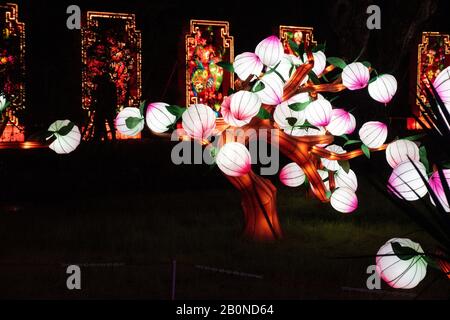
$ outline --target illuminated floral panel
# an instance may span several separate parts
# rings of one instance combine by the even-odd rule
[[[220,107],[224,97],[228,95],[229,89],[233,88],[234,76],[216,64],[221,61],[233,62],[234,58],[234,42],[233,37],[229,35],[229,23],[220,21],[195,20],[191,20],[190,25],[190,30],[185,39],[186,51],[186,105],[197,104],[205,104],[211,107],[219,117],[220,113]]]
[[[432,83],[442,70],[450,65],[450,36],[447,34],[442,34],[438,32],[423,32],[422,37],[422,41],[418,47],[418,57],[417,84],[420,86],[428,86]],[[423,110],[418,100],[413,111],[419,118],[423,118],[422,114]],[[420,129],[420,127],[413,118],[408,119],[408,129]],[[417,87],[417,95],[425,104],[428,103],[426,96]]]
[[[1,113],[0,126],[0,142],[24,142],[24,127],[20,120],[25,106],[25,24],[18,21],[18,5],[9,3],[7,4],[0,4],[0,29],[1,33],[0,38],[0,95],[4,96],[11,104],[8,108]]]
[[[296,54],[292,50],[290,44],[289,45],[290,40],[297,44],[299,46],[303,46],[305,43],[307,47],[313,46],[318,44],[314,39],[313,32],[313,28],[308,27],[290,26],[285,26],[281,25],[279,29],[279,35],[283,45],[286,54]]]
[[[88,12],[86,26],[82,28],[82,60],[83,64],[82,79],[82,105],[87,115],[88,121],[84,131],[83,138],[88,141],[94,134],[95,103],[93,99],[95,88],[94,80],[96,76],[108,73],[114,81],[117,92],[117,104],[114,109],[116,114],[126,107],[139,107],[141,95],[141,32],[136,27],[134,14],[99,12]],[[117,132],[115,136],[119,139],[129,139]],[[140,138],[139,135],[132,138]]]

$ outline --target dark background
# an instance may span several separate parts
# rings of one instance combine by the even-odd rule
[[[176,61],[183,56],[184,36],[191,18],[200,19],[226,20],[230,22],[231,33],[235,38],[235,54],[253,50],[259,41],[271,34],[278,34],[278,26],[282,24],[314,27],[315,38],[320,43],[327,42],[326,56],[341,56],[352,62],[364,48],[362,59],[370,61],[378,71],[394,74],[399,83],[399,90],[388,111],[389,116],[405,116],[411,108],[415,83],[417,47],[422,31],[433,31],[450,32],[450,26],[447,16],[450,6],[448,1],[429,0],[355,1],[346,0],[328,1],[284,1],[271,3],[243,1],[141,1],[136,0],[118,1],[81,0],[75,1],[19,0],[20,19],[26,23],[27,40],[27,89],[28,103],[27,122],[29,131],[45,128],[57,118],[68,118],[79,122],[82,116],[80,101],[81,84],[80,31],[66,29],[66,8],[72,4],[78,4],[83,12],[92,10],[136,13],[137,25],[143,35],[143,98],[153,102],[161,100],[171,103],[179,103],[183,93],[182,78],[184,70],[184,61]],[[380,5],[382,18],[382,29],[369,31],[366,26],[366,9],[371,4]],[[363,105],[375,105],[365,92],[347,103],[352,107]],[[362,121],[375,116],[368,107],[358,118]],[[169,81],[174,69],[176,75]]]

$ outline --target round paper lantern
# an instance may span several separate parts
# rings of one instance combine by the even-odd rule
[[[275,66],[273,67],[274,73],[275,71],[283,78],[281,79],[285,82],[290,79],[291,75],[295,72],[296,69],[293,62],[291,57],[290,56],[285,54],[275,68]]]
[[[139,109],[134,107],[127,107],[120,111],[115,120],[115,125],[117,130],[122,134],[128,136],[134,136],[140,133],[143,129],[145,124],[143,116],[141,114]]]
[[[368,68],[358,61],[353,63],[349,64],[343,69],[342,76],[342,82],[344,86],[350,90],[357,90],[365,88],[368,84],[370,77],[370,73]]]
[[[383,145],[387,138],[388,131],[387,127],[384,123],[376,121],[370,121],[372,122],[367,122],[363,125],[359,131],[359,136],[361,141],[368,147],[373,149],[381,147]]]
[[[236,119],[238,122],[249,123],[253,117],[257,115],[261,107],[261,100],[257,94],[251,92],[245,91],[239,91],[231,96],[230,107],[230,112],[234,119]]]
[[[264,75],[260,81],[264,84],[264,89],[259,91],[256,93],[260,98],[263,104],[270,105],[277,105],[282,102],[283,90],[284,85],[280,77],[274,73],[271,73]],[[254,85],[259,85],[259,80],[258,82]]]
[[[315,76],[320,76],[324,70],[326,66],[326,55],[322,52],[323,51],[313,52],[314,64],[312,71],[317,75]],[[308,60],[306,52],[303,56],[303,59],[306,63]]]
[[[305,175],[303,171],[300,166],[295,163],[291,163],[282,168],[279,175],[280,179],[280,180],[283,184],[289,187],[298,187],[304,183],[305,181]]]
[[[303,64],[303,62],[301,58],[296,56],[292,54],[288,54],[284,56],[287,57],[288,57],[293,65],[296,67],[297,67]]]
[[[333,109],[331,113],[331,119],[329,124],[328,124],[326,128],[332,135],[336,136],[340,136],[347,133],[348,132],[353,128],[354,123],[352,119],[352,115],[348,112],[343,109]]]
[[[401,163],[411,160],[415,161],[419,161],[420,159],[419,149],[415,143],[408,140],[401,139],[396,141],[389,144],[386,150],[386,159],[389,165],[393,168],[397,166]]]
[[[321,158],[321,161],[324,167],[331,171],[338,171],[341,167],[338,163],[338,161],[336,160],[330,160],[325,158]],[[325,148],[325,149],[332,152],[339,154],[343,154],[347,152],[341,147],[337,145],[331,145]]]
[[[417,286],[426,276],[427,263],[423,256],[419,255],[410,257],[410,259],[406,256],[398,257],[393,247],[394,243],[406,248],[411,248],[420,254],[424,254],[424,252],[420,245],[408,239],[394,238],[389,241],[379,249],[376,259],[376,273],[390,286],[399,289],[411,289]]]
[[[314,126],[327,126],[331,119],[332,108],[331,104],[328,100],[324,99],[317,99],[309,104],[305,110],[306,120]]]
[[[77,148],[80,143],[81,139],[81,135],[78,127],[75,125],[69,130],[65,130],[65,128],[69,129],[71,127],[67,127],[71,124],[71,120],[58,120],[52,123],[48,129],[48,131],[53,133],[52,136],[56,139],[48,147],[58,154],[67,154],[73,151]]]
[[[256,54],[250,52],[246,52],[236,56],[233,65],[234,70],[240,79],[244,81],[248,79],[250,75],[259,76],[263,70],[264,66],[260,59]]]
[[[259,57],[263,64],[270,67],[275,65],[280,61],[284,54],[284,49],[282,44],[278,37],[274,36],[270,36],[260,42],[257,46],[255,50],[256,55]]]
[[[356,128],[356,120],[354,116],[350,113],[349,112],[350,122],[349,126],[344,134],[352,134]]]
[[[276,107],[273,116],[275,121],[279,126],[279,127],[288,131],[292,131],[297,126],[303,125],[305,121],[305,111],[295,111],[290,108],[288,102],[283,102]],[[295,118],[296,120],[295,124],[289,124],[287,118]]]
[[[170,126],[176,121],[176,116],[170,113],[167,108],[168,104],[160,102],[156,102],[154,103],[150,103],[147,108],[146,115],[146,123],[150,130],[156,133],[162,133],[168,131]]]
[[[330,203],[333,208],[337,211],[343,213],[350,213],[356,210],[358,206],[358,200],[356,195],[354,191],[344,187],[342,187],[335,190],[332,194],[330,199]]]
[[[373,99],[381,103],[387,104],[391,101],[397,90],[397,81],[392,75],[384,74],[377,77],[376,80],[370,83],[368,88],[369,94]]]
[[[343,169],[341,168],[336,172],[335,177],[335,183],[337,188],[347,188],[355,192],[356,192],[357,188],[358,188],[358,184],[356,175],[353,170],[350,169],[348,173]]]
[[[395,167],[389,179],[388,189],[392,191],[395,190],[394,194],[398,197],[402,199],[406,199],[408,201],[414,201],[425,196],[427,193],[427,188],[418,172],[410,161],[402,163]],[[423,177],[426,177],[426,170],[424,166],[421,162],[415,161],[413,162],[419,170]]]
[[[445,192],[444,187],[440,178],[438,170],[432,174],[432,175],[429,180],[429,184],[435,195],[436,195],[440,202],[446,212],[450,212],[449,202],[446,196]],[[444,169],[443,172],[448,185],[450,186],[450,169]],[[431,201],[435,206],[435,203],[431,197]]]
[[[189,107],[182,115],[182,127],[191,138],[200,140],[209,138],[214,130],[215,128],[216,115],[212,109],[208,106],[201,104],[194,104]]]
[[[251,169],[251,157],[250,153],[244,145],[236,142],[230,142],[221,147],[217,155],[216,162],[221,171],[225,174],[229,176],[238,177],[247,174]]]
[[[450,66],[441,71],[434,81],[433,84],[439,96],[443,102],[443,103],[447,105],[450,104]],[[446,107],[450,109],[448,106]]]

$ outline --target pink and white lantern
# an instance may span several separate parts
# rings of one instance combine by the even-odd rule
[[[270,105],[279,105],[282,101],[283,93],[283,89],[284,85],[282,80],[275,72],[264,75],[260,80],[264,85],[264,89],[257,92],[256,93],[260,98],[263,104]],[[259,81],[254,85],[258,85]]]
[[[330,160],[325,158],[321,158],[322,165],[326,168],[331,171],[337,171],[342,168],[341,167],[339,164],[337,160]],[[326,150],[339,154],[343,154],[347,152],[340,146],[336,145],[335,145],[330,145],[325,148]]]
[[[305,181],[305,175],[303,171],[299,165],[295,163],[290,163],[283,167],[279,175],[280,181],[285,185],[289,187],[298,187],[302,185]]]
[[[263,70],[264,66],[259,57],[254,53],[250,52],[246,52],[236,56],[233,65],[234,70],[240,79],[244,81],[248,79],[250,75],[259,76]]]
[[[432,175],[429,180],[429,184],[431,188],[435,194],[446,212],[450,212],[449,201],[446,196],[443,184],[440,178],[438,170],[432,174]],[[450,169],[444,169],[443,171],[445,179],[446,180],[448,185],[450,186]],[[436,205],[432,198],[430,195],[431,202],[435,205]]]
[[[368,87],[369,95],[375,100],[381,103],[387,104],[391,101],[395,94],[397,90],[397,82],[395,78],[391,75],[387,74],[379,75],[376,80],[370,83]]]
[[[326,126],[330,123],[332,112],[332,105],[328,100],[324,99],[317,99],[309,104],[305,110],[305,115],[308,122],[314,126]]]
[[[423,197],[428,193],[427,188],[422,179],[420,174],[426,178],[426,170],[424,165],[420,162],[414,161],[415,166],[419,169],[419,173],[415,168],[413,164],[409,161],[407,161],[402,163],[395,167],[389,179],[388,189],[401,199],[405,198],[404,199],[408,201],[415,201]]]
[[[331,118],[330,122],[326,128],[331,134],[335,136],[339,136],[353,132],[356,125],[355,118],[348,112],[343,109],[333,109],[331,113]]]
[[[287,101],[278,105],[275,109],[273,117],[278,126],[282,129],[288,133],[293,130],[295,130],[295,126],[299,126],[304,124],[305,120],[305,111],[295,111],[290,108]],[[294,125],[289,124],[287,118],[295,118],[296,120]]]
[[[253,117],[257,115],[261,107],[261,101],[258,95],[254,93],[247,91],[239,91],[234,94],[226,98],[222,104],[221,111],[225,122],[232,126],[237,127],[241,127],[247,124],[251,121]]]
[[[115,120],[115,125],[117,130],[122,134],[128,136],[135,136],[143,130],[145,123],[144,119],[141,114],[139,109],[134,107],[127,107],[122,110],[117,116]],[[130,122],[129,120],[130,118],[139,119],[139,121]],[[134,125],[133,127],[130,127],[130,123]]]
[[[349,64],[343,69],[342,76],[342,82],[344,86],[350,90],[357,90],[365,88],[368,84],[370,78],[370,74],[369,70],[366,66],[359,62],[355,62],[350,64]]]
[[[450,66],[441,71],[434,81],[433,84],[439,96],[445,105],[447,105],[447,108],[450,109]]]
[[[217,155],[216,162],[221,171],[225,174],[229,176],[235,177],[239,177],[244,175],[248,173],[251,169],[251,156],[249,151],[243,144],[235,142],[230,142],[221,147]]]
[[[335,183],[337,188],[347,188],[355,192],[357,191],[358,185],[357,177],[353,170],[350,169],[348,173],[343,169],[341,168],[336,172],[335,177]]]
[[[405,139],[400,139],[389,144],[386,150],[386,159],[389,165],[393,168],[397,167],[401,163],[411,160],[414,161],[419,161],[420,159],[419,149],[417,145],[413,142]]]
[[[270,67],[275,65],[280,61],[284,54],[284,49],[282,44],[279,38],[273,35],[261,41],[257,46],[255,50],[256,55],[258,56],[263,64]]]
[[[314,64],[312,71],[313,71],[315,75],[319,77],[323,72],[326,67],[326,55],[322,52],[323,51],[313,52]],[[303,60],[307,63],[308,59],[306,52],[303,56]]]
[[[387,127],[384,123],[376,121],[367,122],[360,128],[359,133],[360,140],[368,147],[374,149],[381,147],[383,145],[387,138],[388,131]]]
[[[189,107],[182,115],[182,127],[191,138],[201,140],[209,138],[213,132],[215,128],[216,115],[212,109],[208,106],[201,104],[194,104]]]
[[[156,102],[154,103],[150,103],[147,108],[146,113],[146,123],[150,130],[156,133],[163,133],[169,130],[169,128],[176,120],[176,116],[169,112],[167,108],[168,104],[160,102]]]
[[[350,213],[356,210],[358,206],[358,200],[356,194],[353,190],[343,187],[335,190],[332,194],[330,199],[330,203],[333,208],[337,211],[343,213]]]

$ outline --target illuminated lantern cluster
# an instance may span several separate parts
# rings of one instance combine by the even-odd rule
[[[378,250],[376,261],[376,271],[381,278],[391,287],[401,289],[413,289],[426,277],[427,263],[423,256],[424,252],[420,245],[408,239],[394,238],[389,241]],[[411,249],[418,254],[410,256],[403,254],[400,256],[393,246],[397,247]]]
[[[444,188],[438,171],[437,171],[432,174],[432,175],[429,180],[429,184],[431,188],[446,212],[450,212],[449,201],[446,196]],[[446,169],[442,170],[446,181],[449,186],[450,186],[450,169]],[[436,205],[432,198],[431,197],[431,202],[435,205]]]
[[[225,174],[233,177],[237,177],[242,176],[248,173],[251,169],[251,157],[250,153],[246,147],[242,144],[235,142],[230,142],[221,147],[217,155],[216,162],[220,170]]]
[[[409,201],[414,201],[419,199],[423,197],[427,194],[427,187],[421,177],[426,177],[426,171],[425,166],[420,162],[416,161],[412,162],[408,161],[402,163],[395,167],[389,179],[388,189],[392,191],[396,196],[402,199]],[[419,168],[419,172],[417,171],[415,167]]]

